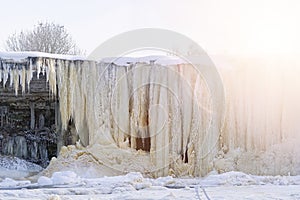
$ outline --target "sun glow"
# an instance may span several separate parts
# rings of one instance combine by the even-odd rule
[[[247,53],[259,55],[260,54],[295,54],[300,53],[300,47],[299,49],[300,40],[298,36],[300,33],[300,29],[298,21],[300,18],[299,14],[296,10],[296,6],[290,1],[284,4],[276,2],[270,1],[263,1],[263,3],[258,6],[258,4],[252,5],[243,5],[253,9],[249,9],[249,12],[246,12],[241,15],[240,24],[240,29],[239,29],[241,37],[241,47],[243,52]]]

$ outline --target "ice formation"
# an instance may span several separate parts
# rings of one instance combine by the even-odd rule
[[[17,95],[21,84],[21,91],[25,91],[26,84],[30,82],[33,72],[46,73],[49,84],[51,95],[59,99],[62,128],[66,130],[70,121],[74,124],[82,144],[87,147],[84,152],[100,163],[120,172],[133,171],[139,171],[156,177],[171,174],[179,176],[202,176],[214,169],[221,171],[239,170],[255,174],[300,174],[299,149],[296,142],[299,137],[299,126],[297,125],[300,113],[300,107],[297,103],[300,99],[300,85],[297,79],[299,68],[291,66],[285,69],[286,63],[255,63],[251,61],[244,63],[235,63],[237,67],[220,69],[226,92],[225,120],[212,113],[218,113],[212,104],[212,92],[202,75],[197,73],[191,64],[180,62],[171,62],[163,65],[154,61],[146,62],[141,61],[124,63],[102,61],[98,62],[74,58],[56,58],[52,56],[33,54],[24,58],[26,62],[11,62],[6,58],[1,61],[0,79],[5,86],[8,76],[12,77],[10,85],[14,87]]]
[[[111,151],[116,151],[120,155],[126,154],[126,148],[145,151],[150,158],[148,170],[156,176],[161,176],[173,173],[180,175],[203,175],[212,169],[209,164],[214,156],[208,151],[217,149],[218,134],[208,134],[210,115],[210,98],[209,91],[205,83],[192,67],[186,64],[164,66],[145,63],[138,63],[122,66],[100,62],[98,66],[93,62],[76,63],[59,67],[58,72],[62,78],[59,83],[60,105],[63,127],[65,128],[70,118],[74,121],[78,133],[83,144],[89,145],[89,149],[97,158],[101,160],[106,148],[112,148]],[[121,171],[125,170],[120,166],[113,166]],[[125,156],[120,160],[130,158]],[[203,101],[200,105],[200,97]],[[137,161],[138,158],[131,158]],[[116,146],[108,146],[112,144]]]

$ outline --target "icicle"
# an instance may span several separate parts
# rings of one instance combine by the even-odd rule
[[[25,92],[26,86],[26,70],[24,65],[22,68],[22,94],[26,93]]]
[[[56,78],[56,73],[55,64],[53,59],[49,59],[48,61],[47,74],[47,78],[49,82],[50,91],[53,96],[56,96],[56,83],[57,85]]]
[[[74,83],[76,83],[76,72],[75,68],[74,61],[70,61],[69,68],[68,87],[68,117],[71,118],[75,107],[77,106],[75,105],[74,104],[74,99],[76,94],[75,93]]]
[[[4,89],[7,82],[9,74],[9,67],[5,62],[3,65],[4,70],[3,73],[3,87]]]
[[[126,137],[129,133],[129,126],[130,122],[129,119],[130,119],[128,111],[129,111],[129,95],[128,76],[125,67],[120,67],[118,68],[117,69],[117,81],[115,90],[114,90],[112,99],[116,99],[116,105],[112,108],[115,110],[112,110],[114,117],[115,121],[114,124],[116,125],[115,132],[115,140],[119,146],[123,145],[124,142]],[[147,109],[146,106],[145,109]]]
[[[12,76],[14,87],[16,97],[18,95],[19,81],[19,72],[17,71],[19,71],[15,66],[15,70],[14,68],[12,75],[13,73],[13,78]]]
[[[48,58],[50,59],[45,59],[44,62],[43,69],[42,72],[44,77],[45,73],[46,70],[46,82],[49,82],[49,78],[50,74],[49,72],[51,69],[50,70],[51,66],[49,66],[53,64],[51,63],[50,65],[50,63],[52,59]]]
[[[3,75],[3,71],[0,67],[0,82],[4,80],[2,80],[3,78],[2,73]]]
[[[22,70],[18,69],[17,71],[18,73],[19,79],[19,83],[22,87]]]
[[[61,81],[59,84],[59,93],[60,105],[60,109],[62,124],[62,129],[65,130],[67,129],[69,120],[70,119],[69,102],[69,79],[68,73],[69,67],[69,61],[63,61],[60,70]]]
[[[82,77],[83,65],[77,64],[79,65],[76,71],[76,82],[73,83],[74,89],[75,94],[77,94],[74,98],[74,102],[73,100],[74,105],[83,105],[79,107],[76,107],[79,109],[74,110],[73,115],[74,115],[75,125],[79,135],[81,136],[85,136],[84,135],[83,131],[85,131],[84,128],[85,117],[86,105],[85,101],[86,99],[86,95],[85,97],[83,93],[81,87],[84,87],[84,85],[82,85]]]
[[[46,58],[41,61],[42,65],[41,68],[42,66],[42,74],[44,77],[47,69],[48,71],[48,66],[47,68],[49,59],[47,58]]]
[[[59,60],[58,62],[57,60],[57,82],[59,90],[58,89],[59,104],[60,104],[59,108],[61,117],[62,129],[65,130],[66,130],[68,123],[69,117],[68,119],[67,112],[67,95],[68,89],[66,83],[68,77],[67,74],[67,61],[63,61]]]
[[[62,61],[60,60],[56,60],[56,72],[57,70],[56,77],[58,86],[61,86],[62,80],[61,81],[62,78],[61,73]]]
[[[85,145],[89,144],[90,140],[93,136],[88,133],[98,132],[99,125],[100,121],[97,122],[96,119],[100,119],[98,118],[99,113],[92,111],[93,110],[95,111],[95,108],[98,107],[98,102],[95,102],[96,96],[99,96],[95,92],[95,88],[98,87],[97,84],[98,81],[96,67],[87,61],[81,63],[77,61],[76,67],[74,72],[76,72],[76,76],[72,79],[77,80],[74,86],[74,90],[75,94],[81,93],[79,95],[75,95],[73,100],[74,106],[78,103],[83,105],[80,109],[75,109],[73,113],[75,117],[75,122],[78,127],[78,133],[81,139],[83,137],[83,144]]]
[[[27,70],[26,71],[27,88],[28,92],[30,91],[30,83],[32,79],[33,75],[33,73],[32,66],[33,68],[32,64],[33,65],[32,63],[32,59],[29,59],[29,65]]]
[[[13,85],[14,79],[14,75],[15,69],[14,68],[16,67],[9,65],[9,70],[10,82],[9,86],[12,87]]]
[[[38,80],[39,78],[39,76],[41,72],[41,59],[37,58],[36,63],[37,77]]]

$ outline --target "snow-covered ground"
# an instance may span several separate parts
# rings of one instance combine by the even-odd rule
[[[156,179],[144,178],[140,173],[134,172],[121,176],[106,177],[100,178],[81,178],[71,171],[55,172],[50,178],[43,176],[39,177],[37,182],[26,180],[21,180],[17,181],[9,178],[3,179],[0,183],[0,199],[300,199],[300,176],[254,176],[239,172],[229,172],[221,174],[212,173],[204,178],[185,178],[161,177]]]

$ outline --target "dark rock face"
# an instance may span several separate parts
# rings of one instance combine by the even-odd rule
[[[1,135],[0,146],[0,151],[2,155],[10,155],[18,157],[32,162],[40,165],[43,167],[47,166],[51,157],[56,156],[57,149],[56,142],[56,135],[54,130],[50,130],[46,128],[42,129],[32,130],[22,130],[11,127],[5,126],[0,128]],[[14,132],[18,130],[17,134]]]
[[[58,102],[56,98],[52,97],[49,91],[49,86],[46,81],[46,77],[41,73],[39,79],[37,79],[36,73],[30,83],[30,91],[26,90],[22,95],[21,88],[16,97],[13,87],[10,87],[8,79],[5,87],[3,87],[3,83],[0,81],[0,154],[5,155],[12,155],[38,164],[44,167],[48,165],[49,160],[52,157],[57,155],[57,124]]]

